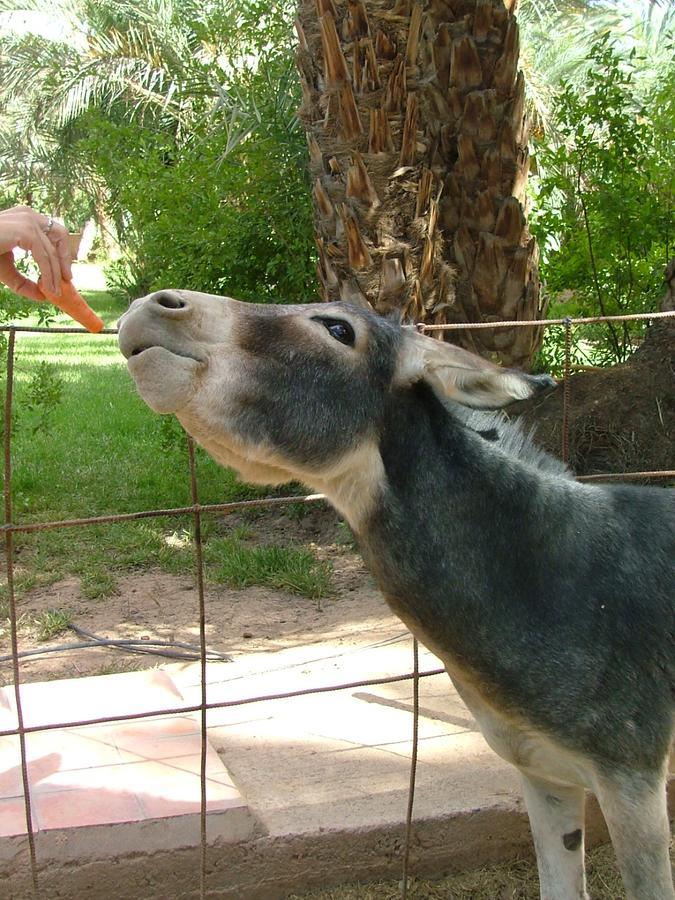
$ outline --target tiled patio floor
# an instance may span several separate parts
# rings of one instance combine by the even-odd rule
[[[189,816],[195,817],[195,836],[199,833],[197,820],[200,808],[200,765],[201,743],[198,717],[176,714],[164,717],[35,732],[25,735],[34,831],[166,820]],[[24,685],[21,692],[26,726],[176,708],[186,705],[168,674],[157,670]],[[19,738],[15,735],[0,737],[0,837],[26,834]],[[215,825],[214,814],[221,813],[216,830],[220,837],[227,822],[235,823],[238,837],[252,825],[252,817],[216,752],[207,746],[207,808],[210,824]],[[16,727],[14,688],[0,689],[0,730]],[[165,828],[165,846],[171,846],[171,828]],[[179,829],[183,841],[185,821]]]

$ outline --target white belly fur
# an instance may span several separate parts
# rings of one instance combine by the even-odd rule
[[[520,722],[499,712],[485,701],[478,691],[449,668],[446,669],[458,693],[475,718],[484,737],[491,748],[500,756],[527,774],[564,786],[578,786],[593,790],[595,781],[595,769],[591,760],[562,746],[526,722]]]

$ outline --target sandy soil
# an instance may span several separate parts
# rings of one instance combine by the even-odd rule
[[[393,619],[357,553],[348,544],[332,512],[316,509],[297,522],[277,513],[258,517],[252,527],[268,543],[308,545],[320,560],[329,560],[333,570],[334,593],[320,601],[258,586],[242,589],[206,584],[206,647],[227,654],[264,650],[275,651],[289,646],[314,643],[337,634],[347,646],[350,633],[359,631],[359,622],[379,617]],[[199,644],[199,617],[196,581],[193,575],[175,576],[159,571],[141,571],[120,577],[115,595],[98,600],[84,598],[78,577],[67,578],[51,586],[28,592],[19,602],[19,650],[47,649],[83,640],[69,630],[44,643],[38,642],[32,622],[48,609],[67,609],[76,625],[103,638],[177,641],[194,645]],[[21,680],[25,682],[100,674],[151,667],[172,660],[110,648],[85,648],[21,659]],[[0,662],[0,684],[13,682],[11,661]],[[0,657],[11,652],[9,629],[0,634]],[[239,524],[232,516],[227,527]]]

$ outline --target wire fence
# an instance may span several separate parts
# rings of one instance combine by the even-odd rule
[[[37,732],[199,712],[201,737],[200,780],[199,889],[202,900],[206,897],[207,807],[206,785],[207,739],[207,715],[209,711],[230,707],[406,681],[413,680],[413,735],[408,804],[405,813],[406,831],[402,862],[402,897],[407,892],[418,738],[419,700],[419,680],[443,673],[443,668],[419,672],[417,641],[413,642],[412,671],[393,676],[334,684],[220,702],[208,702],[206,665],[209,657],[206,646],[206,622],[202,520],[203,514],[278,507],[301,503],[310,504],[325,499],[319,494],[267,498],[200,505],[193,439],[187,436],[191,504],[187,506],[35,523],[14,522],[12,486],[12,417],[14,398],[14,367],[17,335],[22,333],[69,334],[88,334],[83,328],[28,327],[11,325],[0,327],[0,332],[8,333],[4,411],[4,522],[0,529],[4,536],[12,666],[17,727],[0,731],[0,737],[19,736],[20,764],[33,891],[35,897],[40,898],[40,883],[31,800],[26,735]],[[200,703],[135,713],[26,726],[20,688],[21,680],[17,606],[14,573],[15,564],[14,535],[54,529],[76,528],[162,517],[177,517],[191,514],[193,520],[199,628]],[[569,422],[572,331],[578,325],[624,321],[655,320],[675,316],[675,311],[604,317],[417,326],[423,332],[530,327],[545,328],[559,326],[565,327],[562,428],[562,458],[567,461],[569,454]],[[583,476],[582,481],[675,478],[675,469]],[[117,329],[104,329],[100,335],[115,335]]]

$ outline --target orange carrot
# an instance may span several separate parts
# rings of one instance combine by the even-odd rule
[[[84,299],[77,291],[72,282],[61,279],[61,297],[46,290],[41,280],[37,284],[44,297],[86,328],[89,332],[98,333],[104,328],[104,322],[93,312]]]

